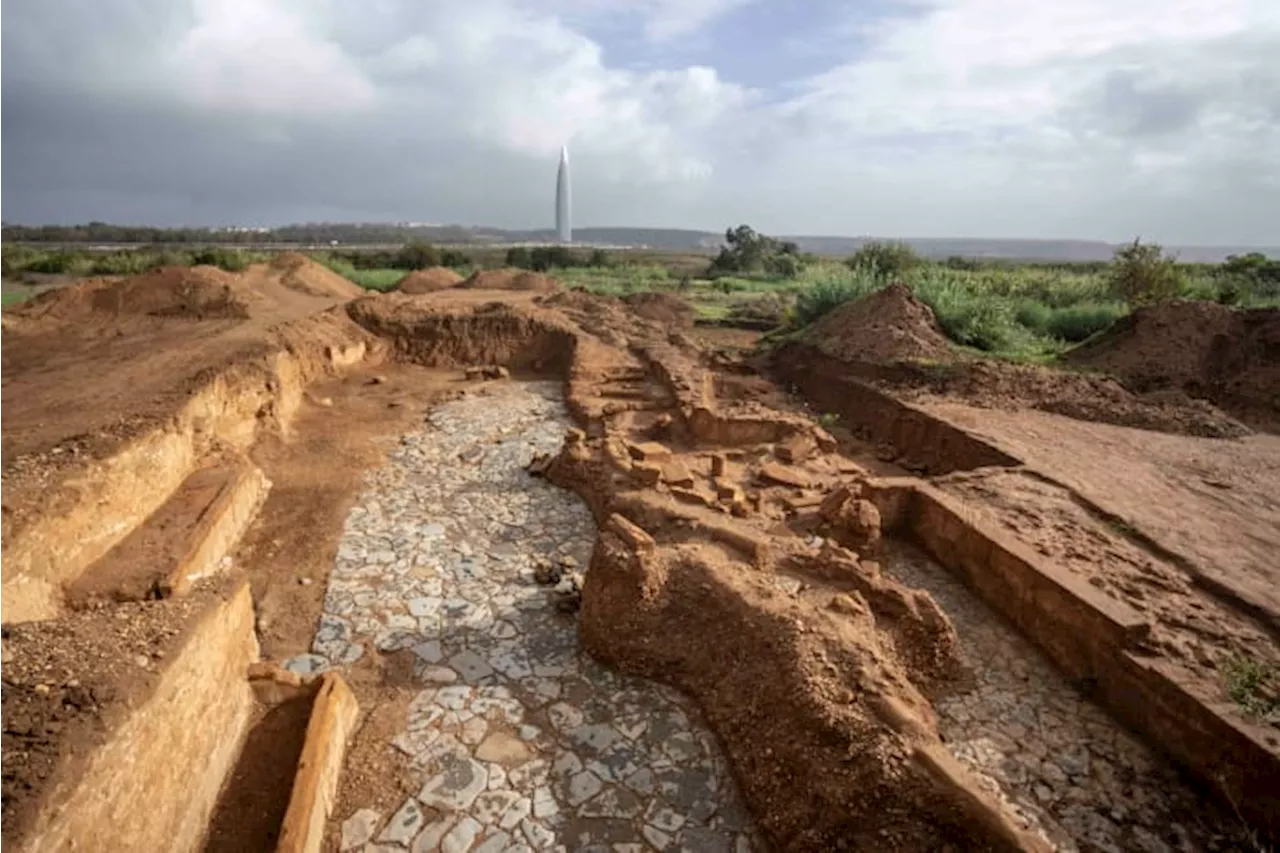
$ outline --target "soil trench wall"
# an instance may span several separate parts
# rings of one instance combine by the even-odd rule
[[[851,367],[802,344],[788,344],[774,358],[774,368],[781,379],[798,387],[805,396],[823,411],[839,415],[844,426],[874,442],[891,444],[913,466],[935,475],[990,466],[1009,467],[1023,463],[959,428],[895,398],[858,379],[848,376]]]
[[[407,304],[402,312],[375,310],[358,300],[349,307],[353,320],[372,333],[388,341],[403,359],[428,367],[454,367],[480,365],[500,365],[515,370],[547,371],[557,376],[567,376],[579,341],[572,329],[499,308],[472,312],[432,312]]]
[[[320,375],[351,364],[353,351],[370,360],[383,357],[381,348],[364,346],[365,333],[344,317],[327,312],[283,328],[281,347],[266,358],[250,361],[210,376],[170,421],[130,442],[111,457],[91,463],[51,489],[62,490],[58,508],[15,530],[6,522],[3,540],[3,581],[0,585],[4,624],[57,618],[64,608],[63,589],[142,524],[169,499],[209,452],[218,447],[249,448],[263,427],[287,431],[307,385]]]
[[[1181,683],[1175,668],[1142,656],[1137,649],[1149,626],[1140,613],[1053,566],[999,532],[987,528],[965,511],[962,503],[925,484],[882,484],[868,489],[869,499],[885,508],[885,526],[894,523],[929,552],[986,603],[1014,623],[1020,632],[1044,651],[1056,665],[1118,719],[1157,749],[1194,773],[1240,811],[1248,821],[1274,837],[1280,835],[1280,761],[1267,746],[1261,730],[1248,727],[1220,711],[1220,701],[1197,696]]]
[[[182,853],[199,849],[223,781],[235,761],[251,717],[254,700],[245,670],[259,656],[249,584],[244,584],[225,598],[219,600],[201,617],[161,677],[154,692],[91,755],[86,766],[72,778],[64,778],[46,798],[44,808],[18,849],[25,853],[41,853],[71,850],[167,851]]]

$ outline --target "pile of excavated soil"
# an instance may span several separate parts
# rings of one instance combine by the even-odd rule
[[[825,353],[842,360],[877,363],[915,360],[948,361],[956,359],[956,354],[939,326],[931,309],[915,297],[905,284],[897,283],[842,306],[819,319],[808,331],[809,339]]]
[[[694,312],[691,306],[678,295],[662,292],[643,292],[627,295],[623,300],[633,312],[647,319],[664,324],[670,328],[691,328],[694,323]]]
[[[927,391],[944,396],[960,398],[974,405],[991,408],[1033,408],[1078,419],[1179,434],[1223,438],[1250,435],[1250,429],[1210,404],[1177,391],[1137,395],[1112,378],[1028,365],[976,361],[927,371],[920,384]]]
[[[1070,363],[1111,373],[1136,391],[1177,389],[1213,400],[1233,409],[1258,410],[1280,420],[1280,308],[1237,310],[1209,302],[1185,301],[1139,309],[1096,338],[1067,353],[1064,359]]]
[[[483,270],[475,272],[458,286],[469,289],[555,292],[560,290],[559,284],[549,277],[517,268],[504,268],[495,270]]]
[[[14,309],[9,316],[16,328],[62,323],[94,315],[106,316],[139,315],[181,317],[204,319],[226,318],[245,319],[249,317],[249,302],[237,284],[236,276],[211,266],[166,267],[122,280],[90,279],[77,284],[49,291]]]
[[[275,256],[266,267],[271,273],[278,274],[280,283],[289,288],[315,296],[345,300],[359,296],[364,292],[361,287],[305,255],[295,252],[284,252]],[[250,268],[249,273],[259,269],[255,266]]]
[[[449,267],[436,266],[411,272],[396,285],[395,290],[409,294],[417,294],[428,293],[451,288],[464,281],[463,277]]]
[[[153,317],[195,320],[281,320],[303,315],[364,294],[359,286],[306,257],[296,253],[283,253],[267,264],[254,264],[236,275],[211,266],[165,267],[123,279],[95,278],[44,293],[7,313],[5,328],[21,332],[36,332],[91,319],[111,324],[132,317]]]

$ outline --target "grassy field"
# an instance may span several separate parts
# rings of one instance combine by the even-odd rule
[[[1115,294],[1106,264],[1058,265],[918,261],[903,272],[887,276],[834,259],[808,258],[796,276],[786,277],[757,274],[708,276],[709,255],[637,251],[609,251],[606,265],[565,267],[547,271],[565,286],[616,297],[643,291],[671,291],[690,301],[701,320],[777,330],[778,335],[797,331],[837,306],[900,280],[933,309],[943,329],[955,343],[998,357],[1042,362],[1105,328],[1130,310]],[[207,263],[234,271],[268,257],[225,247],[141,248],[108,252],[48,249],[23,245],[3,246],[4,306],[16,303],[37,289],[18,282],[79,276],[136,274],[162,265]],[[1242,306],[1280,306],[1280,288],[1274,280],[1228,275],[1224,267],[1209,265],[1177,265],[1177,297],[1216,300]],[[350,249],[341,253],[317,252],[312,257],[366,289],[385,291],[394,287],[408,270],[378,265],[397,256],[386,251],[365,253]],[[455,253],[454,268],[461,274],[504,265],[504,250],[482,247]]]

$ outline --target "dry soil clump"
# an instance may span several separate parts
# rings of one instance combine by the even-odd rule
[[[451,268],[440,266],[435,266],[409,273],[398,283],[395,289],[400,292],[411,294],[429,293],[454,287],[465,279]]]
[[[678,295],[661,292],[643,292],[628,295],[623,300],[633,312],[645,318],[665,325],[672,328],[688,328],[694,325],[694,312],[691,306]]]
[[[1238,310],[1203,301],[1181,301],[1140,309],[1122,319],[1097,338],[1074,349],[1065,357],[1069,363],[1102,370],[1115,375],[1136,391],[1174,389],[1210,399],[1229,408],[1263,416],[1274,423],[1280,422],[1280,308]]]
[[[475,272],[458,286],[468,289],[555,292],[561,288],[554,280],[541,274],[515,268],[504,268],[495,270],[483,270]]]

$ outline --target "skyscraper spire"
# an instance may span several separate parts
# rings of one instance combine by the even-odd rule
[[[560,242],[565,243],[571,243],[571,224],[570,185],[569,164],[567,146],[562,146],[559,162],[556,187],[556,206],[555,210],[557,235]]]

